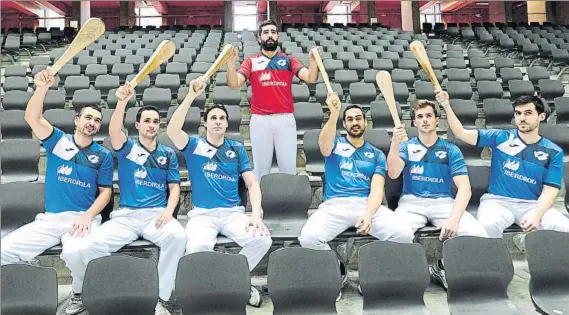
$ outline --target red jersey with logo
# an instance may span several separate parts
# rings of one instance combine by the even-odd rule
[[[293,77],[305,66],[294,56],[283,53],[278,53],[270,59],[261,52],[256,55],[249,57],[243,61],[238,72],[245,76],[250,82],[252,90],[252,98],[250,102],[251,108],[251,114],[267,115],[281,113],[294,113],[292,90],[291,86]]]

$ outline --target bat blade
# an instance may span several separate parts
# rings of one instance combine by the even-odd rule
[[[165,62],[173,56],[176,48],[174,42],[167,40],[163,40],[160,44],[143,67],[131,81],[129,82],[131,87],[135,87],[148,75],[163,63]]]
[[[323,63],[319,50],[316,48],[312,48],[312,55],[313,55],[318,67],[320,73],[327,89],[327,93],[334,93],[334,91],[331,85],[329,77]],[[337,108],[340,108],[341,104],[339,104],[335,101],[332,105]]]
[[[235,53],[236,52],[232,45],[230,44],[226,44],[228,45],[225,45],[222,51],[219,55],[214,62],[202,77],[203,81],[206,82],[222,67],[223,67]]]
[[[436,76],[433,69],[424,46],[422,42],[418,41],[413,41],[409,46],[410,50],[413,54],[429,78],[435,89],[435,90],[440,89],[440,85]]]
[[[376,82],[380,90],[387,105],[393,120],[395,127],[402,125],[401,124],[395,100],[391,76],[389,72],[385,71],[379,71],[376,76]]]
[[[105,25],[102,20],[95,18],[90,18],[84,23],[79,31],[71,43],[64,52],[54,64],[49,69],[54,75],[61,70],[64,65],[82,50],[88,46],[104,34],[105,30]]]

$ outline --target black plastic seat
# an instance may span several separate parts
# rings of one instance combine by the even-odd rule
[[[0,112],[0,134],[2,135],[2,139],[32,139],[32,132],[30,126],[26,122],[24,118],[25,110],[5,110]]]
[[[297,135],[303,135],[307,130],[314,129],[319,129],[322,127],[323,117],[323,113],[322,106],[318,103],[298,102],[294,104],[294,116],[296,121],[297,131]]]
[[[2,183],[6,183],[18,181],[34,181],[38,179],[39,175],[38,165],[40,156],[40,141],[33,139],[5,139],[0,144],[0,155],[2,175],[1,177]]]
[[[385,129],[389,130],[393,128],[393,120],[391,114],[385,101],[374,101],[370,103],[371,117],[374,129]],[[402,115],[402,111],[399,103],[397,101],[396,104],[399,118],[401,119]]]
[[[5,183],[1,184],[0,196],[1,220],[1,238],[20,227],[33,221],[38,213],[44,213],[44,190],[45,188],[43,183],[21,182],[14,182],[10,183]]]
[[[58,287],[56,270],[53,268],[40,267],[21,264],[10,265],[2,266],[1,281],[2,292],[1,307],[2,314],[17,315],[25,315],[29,314],[40,315],[51,315],[56,314],[58,302]]]

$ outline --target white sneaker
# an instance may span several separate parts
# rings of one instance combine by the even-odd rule
[[[76,294],[72,291],[71,294],[70,301],[65,310],[65,314],[68,315],[73,315],[78,314],[86,310],[86,309],[82,302],[82,298],[81,294]]]
[[[256,288],[253,286],[251,286],[250,291],[250,299],[248,300],[248,304],[254,307],[260,307],[262,303],[262,300],[261,295],[257,288]]]
[[[163,300],[159,299],[155,309],[155,315],[171,315],[170,311],[165,307],[166,303]]]

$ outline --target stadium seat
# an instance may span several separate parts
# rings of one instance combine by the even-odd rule
[[[375,147],[379,149],[387,155],[389,151],[391,143],[391,139],[388,133],[388,129],[367,128],[364,133],[364,137],[365,141],[369,143]]]
[[[38,165],[40,157],[40,144],[39,140],[31,139],[4,139],[0,144],[0,155],[2,175],[1,176],[2,183],[6,183],[18,181],[37,181],[39,174]]]
[[[5,93],[2,102],[2,106],[4,110],[25,110],[28,102],[32,95],[32,92],[23,91],[17,90],[13,90]]]
[[[540,135],[544,136],[559,146],[563,151],[565,157],[569,156],[569,137],[566,135],[569,134],[569,126],[562,124],[551,124],[541,123],[539,131]]]
[[[223,314],[246,314],[246,306],[249,299],[251,282],[248,263],[245,256],[215,252],[199,252],[184,256],[180,259],[176,279],[176,288],[175,292],[176,298],[185,313],[191,313],[208,315]]]
[[[73,108],[78,112],[83,106],[88,105],[100,105],[101,101],[101,91],[98,90],[82,89],[80,90],[76,90],[73,94],[72,102]]]
[[[344,91],[348,91],[350,84],[354,83],[359,81],[358,74],[355,70],[346,70],[342,69],[340,70],[336,70],[334,75],[336,84],[337,83],[339,83]]]
[[[430,81],[430,79],[422,68],[418,72],[418,74],[420,78],[421,81]],[[441,82],[444,80],[444,76],[442,70],[434,70],[435,75],[438,81]]]
[[[12,314],[16,315],[21,314],[49,315],[56,314],[58,303],[58,289],[57,276],[55,268],[40,267],[36,266],[20,264],[2,266],[1,283],[1,288],[3,293],[1,307],[2,314]]]
[[[385,101],[374,101],[370,103],[371,117],[374,129],[386,129],[391,130],[393,127],[393,121],[389,110]],[[402,118],[402,113],[401,108],[398,102],[396,102],[397,109],[399,117]]]
[[[458,99],[469,100],[472,98],[473,92],[470,83],[468,82],[449,81],[448,83],[447,81],[447,91],[451,99]]]
[[[198,108],[203,112],[206,100],[206,94],[205,92],[200,95],[200,96],[196,98],[192,104],[192,106],[196,106]],[[189,89],[187,86],[181,86],[178,91],[177,96],[177,103],[180,105],[188,93]]]
[[[241,107],[237,105],[227,105],[225,107],[228,113],[228,127],[226,132],[230,134],[239,134],[240,130],[241,122]]]
[[[503,92],[501,84],[495,81],[478,81],[477,86],[479,101],[482,101],[488,98],[502,98],[503,94]]]
[[[504,240],[493,238],[481,238],[469,236],[451,238],[443,243],[443,256],[448,286],[448,301],[450,312],[454,315],[471,314],[473,309],[482,314],[523,314],[508,300],[507,289],[513,277],[514,271],[511,258]],[[485,263],[480,263],[483,256]]]
[[[75,117],[75,111],[71,110],[61,109],[49,109],[44,112],[44,118],[54,126],[62,130],[64,133],[73,134],[75,129],[74,119]]]
[[[273,238],[281,240],[296,240],[307,219],[307,212],[312,201],[312,196],[309,178],[304,175],[293,175],[281,173],[267,174],[261,179],[260,186],[263,197],[262,206],[264,213],[264,221],[270,232]]]
[[[299,102],[294,102],[294,115],[296,122],[297,131],[297,135],[303,135],[307,130],[314,129],[319,129],[322,127],[323,117],[323,112],[322,107],[319,103]]]
[[[419,244],[403,244],[392,242],[375,241],[364,245],[360,248],[358,261],[360,284],[364,302],[363,309],[364,314],[430,314],[424,303],[423,296],[430,282],[427,260],[423,246]]]
[[[172,92],[177,90],[181,84],[179,76],[175,74],[169,74],[163,73],[165,74],[159,74],[156,76],[155,83],[155,87],[160,88],[166,88],[170,90]]]
[[[509,81],[514,80],[523,80],[523,75],[520,69],[518,68],[504,68],[500,69],[500,76],[502,80],[502,85],[509,87]]]
[[[317,102],[318,102],[324,106],[326,106],[327,90],[326,85],[323,83],[316,83],[315,95]],[[342,86],[338,83],[331,83],[331,84],[333,91],[337,93],[340,99],[341,101],[343,97],[343,91]]]
[[[505,99],[488,98],[483,101],[483,107],[485,115],[485,120],[486,128],[498,128],[498,129],[510,127],[514,112],[511,102],[509,100]]]
[[[307,102],[309,101],[310,93],[308,86],[305,84],[292,84],[291,86],[293,97],[294,102]],[[215,92],[214,95],[215,97]]]
[[[124,125],[127,131],[127,136],[129,137],[138,138],[138,131],[135,127],[136,117],[137,113],[140,108],[138,107],[132,107],[127,109],[125,116]]]
[[[397,68],[393,70],[392,70],[391,74],[392,80],[393,83],[397,82],[400,83],[404,83],[406,84],[408,88],[413,87],[415,80],[415,76],[413,71],[411,70],[407,70]]]
[[[267,276],[269,294],[273,302],[275,314],[290,315],[295,314],[315,314],[315,309],[320,314],[337,314],[336,307],[336,298],[341,289],[342,282],[340,274],[340,270],[336,253],[330,250],[321,251],[304,248],[284,248],[271,253],[269,257]]]
[[[71,98],[73,94],[76,90],[85,89],[89,89],[90,84],[89,79],[87,76],[68,76],[65,80],[64,87],[66,94],[66,98]]]
[[[125,314],[154,314],[158,296],[158,273],[156,261],[152,259],[138,258],[125,255],[113,255],[95,259],[89,262],[86,270],[83,287],[83,303],[90,315]]]
[[[44,212],[44,191],[45,187],[43,183],[21,182],[14,182],[10,183],[2,183],[0,191],[1,225],[1,238],[22,226],[31,222],[35,219],[36,215]]]
[[[70,76],[77,76],[81,75],[81,68],[79,65],[69,64],[65,64],[57,74],[59,76],[60,80],[65,82],[66,78]]]
[[[95,64],[90,64],[86,66],[85,72],[85,76],[89,77],[89,80],[92,82],[96,81],[97,76],[106,75],[108,74],[107,68],[105,65]]]
[[[229,105],[240,105],[241,101],[241,94],[240,90],[234,90],[226,86],[215,86],[213,92],[213,102],[218,104]]]
[[[450,69],[466,69],[466,64],[464,59],[462,58],[447,58],[446,60],[447,68]]]
[[[462,50],[448,50],[448,47],[447,50],[447,60],[451,58],[462,59],[464,60],[464,54]],[[452,45],[447,45],[450,46]]]
[[[2,139],[32,139],[32,133],[31,129],[24,119],[24,110],[5,110],[0,112],[0,127]]]
[[[477,68],[473,70],[475,80],[478,81],[497,81],[497,77],[495,72],[493,71],[495,70],[481,68]]]
[[[484,57],[472,57],[468,60],[470,61],[469,67],[473,69],[481,68],[486,69],[490,69],[491,66],[489,60]]]
[[[453,130],[447,129],[447,141],[454,144],[459,148],[463,155],[467,165],[472,164],[476,165],[481,163],[481,154],[484,149],[464,142],[456,137],[452,131]],[[471,185],[474,185],[474,183],[471,178]],[[484,191],[486,191],[488,183],[486,183],[486,187]],[[479,202],[479,197],[475,202],[477,203]],[[476,208],[470,209],[475,211],[478,209]],[[471,126],[470,128],[475,128],[475,126]],[[473,194],[474,192],[474,188],[472,188]],[[465,102],[471,102],[469,101],[462,101]],[[471,197],[471,201],[474,201]]]
[[[456,115],[462,123],[464,127],[468,128],[472,128],[476,127],[475,123],[478,116],[478,109],[475,102],[473,100],[451,99],[450,102],[451,107]]]
[[[525,80],[509,80],[508,83],[510,94],[510,100],[514,100],[521,96],[532,96],[535,94],[535,90],[533,85],[531,81]]]
[[[123,64],[117,63],[119,64],[113,64],[111,70],[111,74],[114,75],[119,76],[119,79],[121,83],[125,82],[127,76],[131,74],[134,74],[134,65],[132,64]]]
[[[540,79],[538,82],[540,96],[548,102],[552,102],[556,97],[562,97],[565,93],[565,89],[563,85],[560,81],[556,80],[546,79]]]
[[[375,100],[376,96],[376,89],[375,84],[371,83],[363,83],[358,82],[350,84],[349,91],[351,103],[360,104],[367,107],[369,103]]]
[[[96,89],[100,91],[101,95],[105,95],[106,96],[111,89],[117,89],[120,85],[120,81],[118,76],[105,74],[103,75],[99,75],[96,77],[94,85]]]
[[[556,123],[559,124],[569,125],[569,97],[556,97],[554,103],[555,101],[555,106],[556,114],[557,118]]]
[[[27,72],[27,68],[26,66],[16,65],[10,65],[5,68],[4,72],[4,76],[7,77],[15,76],[18,77],[26,77]]]
[[[4,92],[12,91],[13,90],[28,91],[29,88],[28,83],[28,78],[26,77],[6,77],[2,86]]]
[[[416,81],[414,84],[415,92],[417,100],[422,100],[424,99],[434,101],[436,100],[434,92],[434,88],[431,82],[420,81]]]
[[[374,59],[372,65],[373,69],[380,70],[382,70],[390,72],[394,69],[394,65],[392,60],[390,59],[384,58]]]
[[[172,98],[170,89],[162,88],[146,88],[143,94],[142,101],[144,105],[151,105],[157,107],[160,112],[163,113],[167,112],[168,108],[170,107]]]
[[[470,74],[468,70],[466,69],[457,69],[453,68],[447,70],[447,75],[448,81],[453,82],[470,82]]]
[[[394,93],[394,95],[396,102],[398,102],[402,104],[407,104],[409,97],[409,92],[408,87],[406,83],[393,82],[392,84]]]
[[[106,100],[107,104],[110,109],[115,109],[118,101],[117,102],[116,93],[116,89],[113,88],[108,91]],[[129,101],[127,105],[127,109],[131,107],[136,106],[136,98],[132,97]]]
[[[566,283],[569,283],[569,252],[565,249],[569,241],[569,233],[565,233],[551,230],[540,230],[529,233],[525,238],[525,246],[526,254],[529,270],[531,276],[529,288],[532,301],[537,311],[541,314],[564,314],[569,313],[569,288]]]

